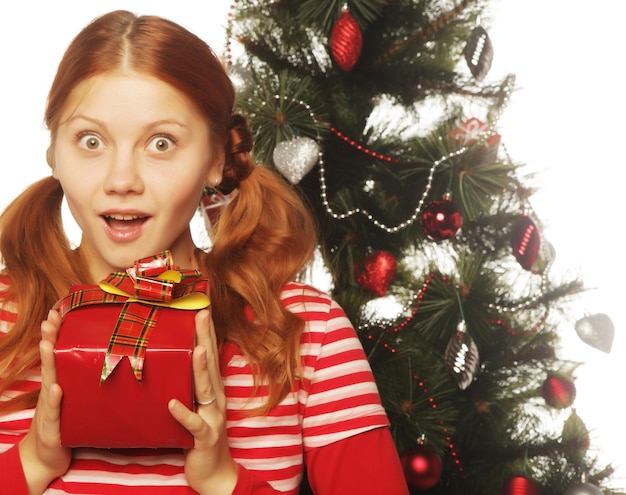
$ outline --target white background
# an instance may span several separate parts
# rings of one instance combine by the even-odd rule
[[[626,488],[626,455],[622,454],[626,440],[621,397],[626,379],[623,301],[624,270],[622,189],[624,161],[624,118],[626,107],[620,68],[624,53],[623,27],[626,5],[614,0],[595,0],[592,11],[565,0],[534,0],[516,1],[494,0],[495,14],[483,22],[494,44],[494,63],[488,79],[498,80],[504,74],[515,73],[518,87],[498,129],[513,159],[540,173],[539,188],[531,203],[546,229],[541,236],[556,248],[555,274],[580,273],[588,287],[595,288],[584,295],[562,321],[563,356],[587,363],[577,371],[576,409],[591,431],[593,453],[618,468],[615,485]],[[207,41],[219,55],[223,53],[230,0],[176,0],[145,0],[107,1],[105,6],[85,1],[61,0],[46,2],[14,2],[3,4],[0,37],[2,52],[0,120],[2,184],[0,209],[29,183],[49,173],[44,157],[48,139],[42,123],[46,95],[59,59],[74,35],[93,17],[120,7],[143,14],[160,14],[182,24]],[[574,322],[583,316],[600,312],[610,315],[617,331],[610,355],[584,344],[575,333]]]

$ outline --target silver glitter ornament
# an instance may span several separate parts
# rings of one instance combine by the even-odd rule
[[[593,347],[606,353],[610,353],[611,350],[615,332],[614,324],[608,315],[602,313],[598,313],[593,315],[588,315],[578,320],[575,325],[575,330],[582,341]]]
[[[305,137],[296,137],[289,141],[283,141],[277,144],[273,153],[273,159],[276,169],[287,179],[293,184],[299,183],[306,174],[314,167],[318,160],[320,151],[318,143],[313,139]]]

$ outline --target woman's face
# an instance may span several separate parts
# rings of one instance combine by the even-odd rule
[[[183,93],[154,77],[134,72],[124,71],[96,76],[78,85],[69,96],[62,113],[54,144],[53,175],[61,182],[70,211],[82,232],[81,247],[95,280],[102,280],[109,272],[126,269],[135,260],[170,249],[175,263],[184,268],[192,267],[194,246],[190,231],[189,223],[196,209],[204,184],[214,184],[221,179],[223,150],[213,150],[208,124],[196,106]]]

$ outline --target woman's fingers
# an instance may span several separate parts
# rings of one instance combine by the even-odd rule
[[[47,319],[42,322],[41,327],[41,333],[42,339],[51,342],[52,345],[56,344],[61,323],[61,317],[59,313],[55,310],[50,310]]]
[[[56,370],[54,356],[54,348],[52,342],[43,338],[39,343],[40,349],[42,381],[42,393],[47,394],[51,393],[52,386],[56,384],[57,380]],[[61,388],[57,384],[57,388]]]
[[[194,436],[194,449],[203,449],[210,448],[218,441],[224,414],[219,405],[224,401],[218,399],[217,393],[224,394],[215,390],[213,383],[221,383],[221,379],[217,382],[212,380],[207,365],[207,351],[203,345],[197,345],[193,351],[192,362],[194,377],[194,387],[196,411],[191,411],[180,402],[174,399],[169,402],[168,407],[174,418]]]
[[[40,350],[42,381],[42,390],[43,398],[46,402],[46,412],[55,411],[57,417],[48,419],[58,421],[58,417],[62,393],[61,389],[57,383],[57,377],[54,353],[54,345],[57,339],[59,330],[61,323],[61,317],[57,311],[51,310],[48,315],[48,319],[41,322],[41,331],[42,339],[39,344]]]
[[[60,434],[60,407],[62,396],[62,390],[56,382],[56,371],[54,359],[54,347],[60,325],[60,316],[55,312],[51,312],[48,319],[41,324],[41,330],[42,338],[39,345],[41,364],[42,384],[37,405],[31,426],[25,437],[21,440],[19,448],[22,465],[30,493],[41,493],[53,479],[63,474],[67,470],[71,460],[71,450],[61,447]]]
[[[196,448],[214,445],[223,433],[225,401],[222,381],[219,369],[219,360],[218,349],[210,311],[204,310],[197,313],[195,318],[197,343],[192,354],[192,365],[194,380],[194,388],[196,411],[191,411],[176,399],[169,402],[170,413],[187,429],[194,435]]]
[[[216,336],[210,310],[204,310],[197,313],[195,320],[197,345],[193,355],[194,373],[199,375],[196,384],[196,401],[200,403],[210,402],[216,397],[223,395],[223,388],[220,371],[219,360],[219,353]],[[199,390],[199,386],[205,389],[206,390]]]
[[[199,440],[207,436],[210,428],[200,416],[187,408],[186,406],[176,399],[172,399],[168,404],[169,411],[175,419],[193,435],[196,443],[196,448]]]
[[[43,413],[45,416],[44,424],[50,426],[52,435],[58,436],[58,423],[60,419],[60,407],[62,396],[62,391],[57,382],[57,377],[54,354],[54,344],[60,323],[60,316],[57,321],[53,316],[53,319],[44,321],[41,325],[42,333],[42,339],[39,343],[41,364],[42,386],[40,394],[40,398],[43,402]]]
[[[197,343],[198,345],[202,345],[208,348],[211,344],[210,329],[211,315],[211,311],[208,309],[203,309],[205,310],[198,311],[195,316],[195,323]]]
[[[194,437],[194,448],[187,451],[185,458],[185,474],[191,487],[202,493],[208,489],[212,490],[227,485],[224,491],[230,493],[236,484],[238,468],[230,453],[226,429],[226,402],[219,364],[219,353],[216,335],[210,310],[203,310],[198,312],[195,318],[197,344],[192,355],[192,362],[196,410],[192,411],[176,400],[171,400],[168,405],[171,413]]]
[[[204,346],[207,350],[207,355],[208,365],[212,373],[217,372],[219,375],[219,358],[217,342],[213,323],[211,315],[211,311],[208,309],[197,312],[195,319],[197,344]]]
[[[192,363],[194,376],[195,400],[198,407],[215,405],[216,400],[216,392],[213,385],[213,381],[207,365],[207,350],[203,345],[199,345],[194,348],[192,359]]]

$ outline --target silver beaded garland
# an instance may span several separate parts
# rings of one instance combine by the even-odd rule
[[[476,142],[449,153],[434,161],[430,169],[425,188],[412,215],[408,219],[393,226],[387,225],[376,218],[364,208],[356,207],[347,210],[341,213],[336,212],[330,205],[327,194],[327,187],[323,154],[320,147],[317,161],[320,171],[320,196],[326,212],[334,219],[341,220],[360,214],[364,216],[376,226],[388,233],[396,233],[414,224],[418,219],[432,186],[434,174],[438,167],[449,160],[462,155],[475,146],[480,145],[496,133],[495,127],[509,99],[513,89],[515,80],[514,76],[510,75],[504,88],[503,101],[484,134]],[[310,105],[302,100],[295,100],[286,96],[274,95],[275,99],[287,101],[301,105],[305,108],[315,125],[319,122]],[[317,131],[317,142],[321,142],[319,131]]]

